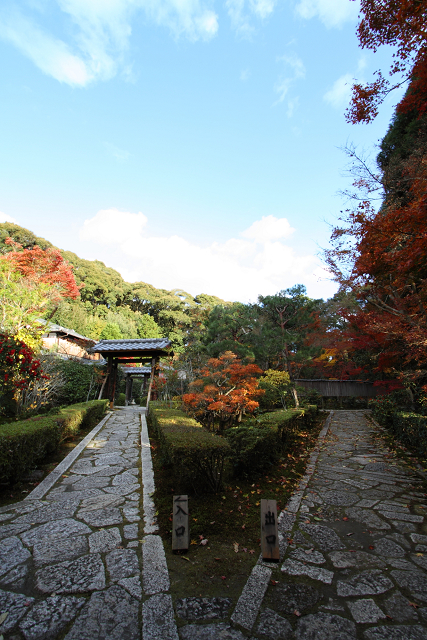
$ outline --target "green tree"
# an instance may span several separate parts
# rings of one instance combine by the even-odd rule
[[[102,330],[99,336],[100,340],[115,340],[123,338],[122,334],[118,325],[114,323],[107,323]]]
[[[279,292],[275,295],[265,296],[259,296],[259,301],[263,315],[267,320],[275,335],[277,353],[278,357],[277,365],[287,371],[292,382],[298,377],[302,367],[313,358],[314,354],[317,350],[307,345],[307,338],[311,328],[316,324],[315,312],[323,304],[323,300],[310,299],[306,294],[306,288],[302,285],[295,286]],[[293,383],[292,391],[296,406],[300,405],[296,389]]]
[[[272,407],[280,405],[286,410],[286,397],[291,387],[290,378],[288,372],[269,369],[259,379],[259,387],[264,390],[265,394],[261,399],[261,404],[265,404]]]
[[[218,357],[220,353],[227,351],[232,351],[242,358],[248,357],[254,359],[253,335],[257,328],[257,324],[259,317],[259,309],[255,306],[236,302],[226,306],[215,306],[210,313],[206,323],[206,330],[203,340],[208,354],[214,357]]]
[[[140,338],[146,338],[144,339],[152,338],[154,339],[163,337],[161,328],[149,314],[144,314],[136,313],[136,322],[138,334]]]

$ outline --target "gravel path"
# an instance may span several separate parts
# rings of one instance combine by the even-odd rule
[[[392,459],[372,438],[372,426],[359,411],[334,411],[307,466],[307,473],[280,519],[282,559],[278,566],[257,562],[237,604],[225,598],[185,598],[172,603],[164,551],[155,520],[155,507],[151,498],[154,487],[148,437],[143,410],[128,408],[114,412],[89,440],[82,452],[50,487],[48,482],[21,502],[0,509],[0,632],[6,640],[137,640],[242,640],[246,638],[270,640],[427,640],[427,527],[424,523],[426,496],[420,479]]]

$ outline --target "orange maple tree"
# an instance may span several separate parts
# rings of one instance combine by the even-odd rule
[[[75,299],[79,296],[79,286],[77,286],[73,272],[73,266],[62,257],[59,250],[52,248],[42,249],[37,245],[30,249],[23,249],[22,245],[16,242],[10,237],[5,240],[5,244],[13,248],[10,252],[0,257],[12,265],[14,270],[18,271],[22,276],[32,282],[38,282],[47,284],[51,287],[50,291],[51,301],[57,304],[63,297]]]
[[[385,78],[380,70],[375,72],[376,80],[365,85],[356,82],[353,86],[351,102],[346,114],[347,120],[352,123],[372,121],[377,116],[379,106],[391,91],[411,81],[410,89],[397,108],[401,111],[416,109],[419,114],[424,113],[427,107],[427,0],[361,0],[360,17],[357,33],[361,47],[376,51],[381,45],[394,46],[393,62],[389,72],[390,77],[398,77],[398,81],[391,83]]]
[[[191,392],[183,396],[184,409],[203,424],[212,430],[217,427],[220,432],[227,426],[240,422],[244,413],[252,413],[258,408],[259,404],[256,399],[265,392],[258,388],[258,376],[262,374],[262,370],[255,364],[244,364],[232,351],[227,351],[218,357],[209,359],[205,366],[198,372],[199,377],[190,384]]]

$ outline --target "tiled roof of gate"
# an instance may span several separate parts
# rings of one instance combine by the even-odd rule
[[[144,351],[166,350],[171,347],[171,342],[165,338],[161,338],[159,339],[132,339],[110,340],[102,340],[93,346],[91,350],[93,352],[103,352]]]
[[[139,375],[146,374],[150,374],[151,372],[151,367],[122,367],[121,369],[124,373],[129,374]]]

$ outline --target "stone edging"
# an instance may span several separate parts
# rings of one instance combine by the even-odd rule
[[[43,498],[65,471],[67,471],[71,465],[77,458],[89,442],[101,429],[106,423],[113,413],[109,412],[85,437],[55,468],[55,469],[42,480],[37,487],[26,496],[23,500],[34,500]]]
[[[150,597],[143,602],[143,620],[142,635],[145,640],[156,640],[162,638],[170,640],[179,640],[171,595],[167,593],[170,588],[169,573],[162,539],[157,533],[156,508],[152,497],[155,487],[150,442],[144,410],[140,412],[141,426],[141,455],[144,529],[142,574],[143,594]]]
[[[235,608],[231,618],[232,622],[250,631],[258,615],[272,572],[272,568],[277,568],[279,564],[263,562],[261,554],[257,563],[253,568]],[[287,547],[285,539],[283,534],[291,531],[295,523],[297,513],[300,507],[304,492],[314,472],[316,463],[320,452],[320,447],[328,432],[334,411],[330,411],[320,432],[313,452],[310,456],[306,471],[297,488],[289,500],[285,508],[280,514],[278,518],[281,559]],[[263,568],[263,574],[259,573]]]
[[[413,471],[413,472],[425,481],[427,481],[427,472],[423,470],[423,469],[419,463],[414,463],[415,467],[410,469]],[[365,416],[372,424],[380,430],[382,431],[386,430],[386,428],[382,426],[374,419],[369,411],[366,411]]]

